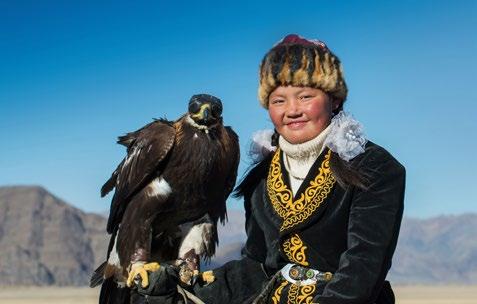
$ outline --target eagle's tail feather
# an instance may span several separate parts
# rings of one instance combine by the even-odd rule
[[[103,283],[104,279],[104,271],[106,267],[107,263],[107,261],[105,261],[94,271],[90,279],[90,284],[88,285],[92,288],[93,288]]]
[[[128,304],[131,302],[130,289],[125,287],[121,289],[114,280],[112,276],[109,278],[104,280],[101,288],[99,300],[99,304]]]
[[[101,197],[103,197],[105,196],[115,187],[117,178],[117,171],[114,171],[112,175],[108,181],[102,186],[101,191]]]

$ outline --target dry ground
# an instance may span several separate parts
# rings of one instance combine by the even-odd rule
[[[14,288],[0,287],[0,303],[5,304],[28,304],[32,303],[39,304],[96,304],[97,300],[99,289],[79,288]],[[477,304],[477,285],[473,286],[395,286],[394,288],[396,295],[398,304]]]
[[[469,286],[447,286],[394,286],[393,288],[396,295],[396,303],[401,304],[468,304],[477,304],[477,285]]]
[[[98,302],[99,288],[93,289],[85,287],[84,288],[64,287],[30,287],[10,288],[4,287],[0,287],[0,303],[3,304],[60,304],[95,304]]]

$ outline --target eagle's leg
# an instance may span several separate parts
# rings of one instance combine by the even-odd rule
[[[195,254],[195,250],[191,249],[190,251],[185,254],[184,259],[179,259],[177,265],[179,268],[179,277],[183,283],[190,285],[194,285],[197,280],[199,279],[206,284],[211,284],[215,279],[215,275],[214,277],[213,271],[207,271],[200,273],[200,259],[199,255]]]
[[[140,279],[141,281],[141,287],[146,288],[149,284],[148,272],[153,272],[159,270],[160,266],[158,263],[154,262],[150,263],[139,262],[135,262],[131,264],[130,269],[128,274],[127,285],[129,287],[131,287],[135,281]]]
[[[183,255],[183,256],[178,259],[179,273],[179,277],[182,282],[188,285],[193,285],[196,281],[198,277],[200,268],[200,257],[196,253],[194,249],[190,249],[190,250]]]
[[[200,257],[204,257],[206,259],[211,257],[215,251],[215,244],[217,240],[217,234],[216,227],[208,214],[207,214],[196,221],[185,223],[179,226],[183,236],[179,249],[179,253],[177,266],[179,266],[181,273],[180,277],[182,282],[191,285],[193,285],[197,279],[202,279],[204,282],[209,283],[211,279],[207,274],[204,276],[199,276],[200,270]]]

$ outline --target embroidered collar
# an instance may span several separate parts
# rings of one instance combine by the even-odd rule
[[[309,217],[313,215],[327,197],[335,183],[335,179],[332,174],[329,162],[331,155],[330,150],[320,156],[316,163],[317,167],[311,170],[307,177],[294,197],[286,182],[286,174],[283,174],[282,165],[280,160],[281,152],[279,148],[274,153],[270,166],[267,181],[267,193],[274,210],[278,214],[282,221],[280,232],[287,230],[306,221]]]

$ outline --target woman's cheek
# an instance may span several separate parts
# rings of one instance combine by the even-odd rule
[[[280,128],[282,124],[282,116],[276,106],[271,106],[269,109],[269,116],[276,129]]]

